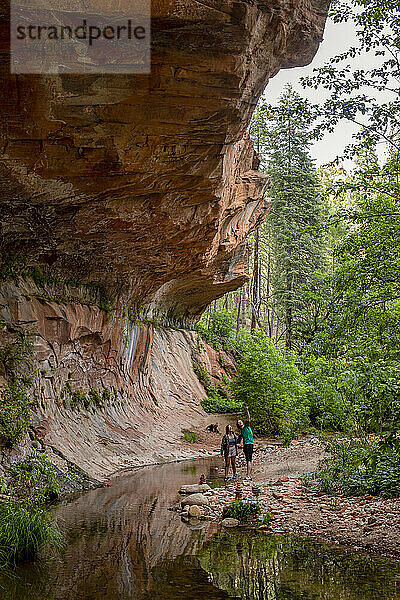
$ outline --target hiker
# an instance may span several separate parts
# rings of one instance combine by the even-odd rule
[[[247,419],[244,424],[240,418],[237,422],[237,426],[240,430],[240,434],[238,438],[238,444],[243,439],[243,448],[246,460],[246,475],[245,479],[252,480],[251,474],[252,470],[252,460],[254,445],[253,437],[253,433],[250,424],[250,416],[248,406],[245,406]]]
[[[231,464],[234,479],[236,476],[236,457],[238,454],[237,444],[238,438],[233,429],[232,425],[226,425],[226,432],[222,439],[221,446],[221,455],[224,455],[225,463],[225,480],[229,479],[228,478],[229,470],[229,465]]]

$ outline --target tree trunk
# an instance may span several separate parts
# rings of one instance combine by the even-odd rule
[[[236,330],[236,336],[239,333],[241,324],[241,318],[242,300],[242,296],[244,291],[244,287],[239,290],[239,294],[237,308]]]
[[[289,271],[287,268],[286,275],[286,292],[287,296],[285,304],[285,326],[286,330],[285,335],[286,348],[291,350],[292,346],[292,325],[293,321],[292,308],[292,301],[293,283],[290,277]]]
[[[252,306],[251,331],[253,331],[256,329],[257,319],[257,312],[259,292],[259,230],[257,229],[255,233],[254,258],[253,266],[252,289],[251,308]]]

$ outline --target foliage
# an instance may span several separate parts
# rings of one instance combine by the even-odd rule
[[[238,368],[239,375],[232,383],[232,389],[236,400],[243,405],[248,405],[252,417],[252,421],[255,431],[259,433],[278,433],[285,423],[294,422],[297,417],[302,420],[307,398],[307,391],[303,377],[295,363],[293,355],[289,354],[284,355],[265,334],[258,332],[253,336],[246,334],[242,334],[239,343],[241,357]]]
[[[33,345],[30,339],[25,335],[21,333],[17,333],[9,342],[4,344],[0,349],[0,362],[6,375],[8,376],[15,377],[20,373],[21,363],[30,363],[33,351]]]
[[[184,435],[184,441],[192,443],[196,443],[198,440],[198,435],[194,432],[185,432]]]
[[[208,413],[239,413],[242,409],[242,405],[233,398],[228,396],[224,391],[219,388],[215,388],[208,393],[207,397],[202,400],[201,404],[204,410]]]
[[[272,199],[272,207],[265,225],[261,231],[261,237],[266,238],[268,247],[268,285],[270,292],[268,301],[275,318],[279,320],[287,348],[291,349],[294,344],[295,325],[299,311],[305,309],[308,299],[303,299],[303,295],[313,275],[322,264],[321,213],[320,184],[309,153],[311,138],[310,130],[314,117],[310,105],[288,86],[281,95],[276,106],[262,104],[258,107],[250,129],[261,153],[264,166],[271,179],[271,186],[269,194]]]
[[[49,515],[43,506],[58,497],[62,484],[72,483],[74,476],[69,473],[64,474],[59,472],[49,461],[44,453],[34,449],[28,457],[19,463],[14,463],[5,468],[5,477],[1,478],[0,485],[1,493],[7,496],[7,502],[0,502],[0,568],[23,561],[34,559],[42,548],[50,546],[60,547],[63,537],[55,524],[51,522]]]
[[[3,372],[6,377],[6,384],[1,392],[0,415],[0,439],[3,446],[12,447],[22,439],[27,432],[30,424],[30,406],[31,402],[27,390],[32,384],[32,379],[27,375],[27,371],[30,367],[33,350],[33,345],[27,336],[21,333],[17,333],[11,337],[9,341],[0,348],[0,361]]]
[[[33,449],[28,457],[22,461],[13,463],[5,469],[7,481],[6,493],[18,500],[26,505],[37,506],[47,503],[56,499],[61,491],[61,484],[72,482],[74,478],[71,473],[60,473],[49,461],[45,453],[39,450]]]
[[[28,430],[30,423],[30,402],[29,397],[26,391],[26,386],[18,379],[14,379],[9,381],[1,393],[0,418],[0,438],[3,445],[7,447],[12,447],[24,437]]]
[[[337,362],[321,357],[311,356],[302,357],[302,368],[305,374],[305,382],[308,388],[309,416],[310,425],[320,430],[341,431],[345,428],[348,421],[348,416],[347,407],[343,405],[342,399],[337,388],[337,381],[338,377],[337,372],[338,367]]]
[[[241,411],[242,405],[236,402],[223,387],[213,386],[211,377],[202,363],[193,363],[193,369],[199,380],[207,392],[207,396],[201,402],[203,409],[208,413],[235,413]]]
[[[199,381],[203,386],[207,392],[210,392],[213,388],[212,384],[212,380],[210,375],[207,371],[202,363],[193,363],[193,369]]]
[[[53,546],[59,548],[62,544],[63,539],[61,534],[57,527],[51,522],[47,513],[44,509],[35,509],[29,508],[16,502],[0,502],[0,567],[4,567],[35,558],[42,549],[46,546]]]
[[[203,338],[206,342],[213,346],[218,351],[224,349],[228,351],[233,349],[235,344],[234,325],[235,325],[233,315],[229,312],[225,310],[211,310],[211,309],[204,313],[198,323],[196,324],[195,329]]]
[[[229,505],[224,513],[224,517],[229,517],[234,518],[240,521],[243,521],[250,517],[256,516],[261,514],[261,508],[259,503],[250,502],[239,499],[237,499]]]
[[[79,388],[74,390],[73,391],[71,383],[68,379],[61,391],[57,402],[66,408],[70,408],[75,411],[86,409],[89,410],[103,409],[108,404],[114,402],[118,399],[118,393],[115,387],[110,388],[104,387],[103,389],[99,390],[91,388],[87,391]]]
[[[332,132],[337,123],[343,119],[357,126],[358,130],[347,150],[347,155],[353,157],[366,147],[373,148],[378,142],[385,141],[396,154],[400,149],[398,141],[400,118],[400,43],[400,8],[397,0],[344,0],[334,2],[331,11],[331,17],[336,23],[349,22],[353,24],[358,44],[331,58],[327,64],[316,70],[314,76],[303,79],[304,85],[320,89],[324,88],[331,93],[319,110],[322,119],[321,130]],[[352,67],[352,61],[359,57],[368,65],[368,53],[374,55],[380,63],[368,68]],[[376,191],[375,181],[364,178],[363,189]],[[389,192],[391,187],[380,186]],[[387,95],[382,99],[382,91]]]
[[[385,497],[396,497],[400,495],[400,442],[396,437],[389,440],[381,440],[363,441],[355,439],[333,441],[327,448],[333,457],[320,461],[317,471],[306,479],[306,484],[317,487],[320,491],[331,493],[341,493],[347,495],[359,495],[366,494],[379,495]]]
[[[260,525],[265,526],[269,526],[274,519],[274,517],[272,513],[268,511],[267,512],[262,514],[262,518],[260,524]]]

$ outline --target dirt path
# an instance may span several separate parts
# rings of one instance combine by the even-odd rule
[[[371,496],[357,497],[343,497],[311,492],[302,485],[302,476],[314,470],[319,460],[326,455],[323,444],[316,438],[309,438],[299,441],[295,441],[286,449],[274,440],[259,440],[256,445],[252,483],[242,482],[244,497],[254,500],[251,490],[252,485],[257,484],[261,490],[259,500],[265,511],[269,510],[275,517],[269,530],[274,533],[307,535],[337,544],[354,547],[394,558],[400,559],[400,498],[387,500]],[[227,485],[216,491],[216,501],[219,506],[227,504],[234,499],[236,482],[228,481]],[[220,437],[214,434],[207,441],[206,449],[215,448]],[[239,482],[245,474],[245,464],[242,456],[239,460]]]

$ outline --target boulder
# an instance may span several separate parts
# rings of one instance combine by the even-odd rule
[[[202,493],[211,490],[210,486],[208,484],[204,483],[202,484],[189,484],[181,486],[180,490],[179,491],[180,494],[187,494]]]
[[[238,526],[240,524],[239,520],[232,518],[226,517],[228,518],[223,519],[221,523],[223,527],[229,528],[233,528]]]
[[[209,504],[209,499],[204,495],[200,493],[195,493],[190,495],[183,499],[181,503],[182,507],[187,505],[191,506],[195,505],[200,506],[208,506]]]
[[[189,515],[192,517],[200,517],[203,513],[202,509],[200,506],[196,505],[191,505],[189,508]]]

